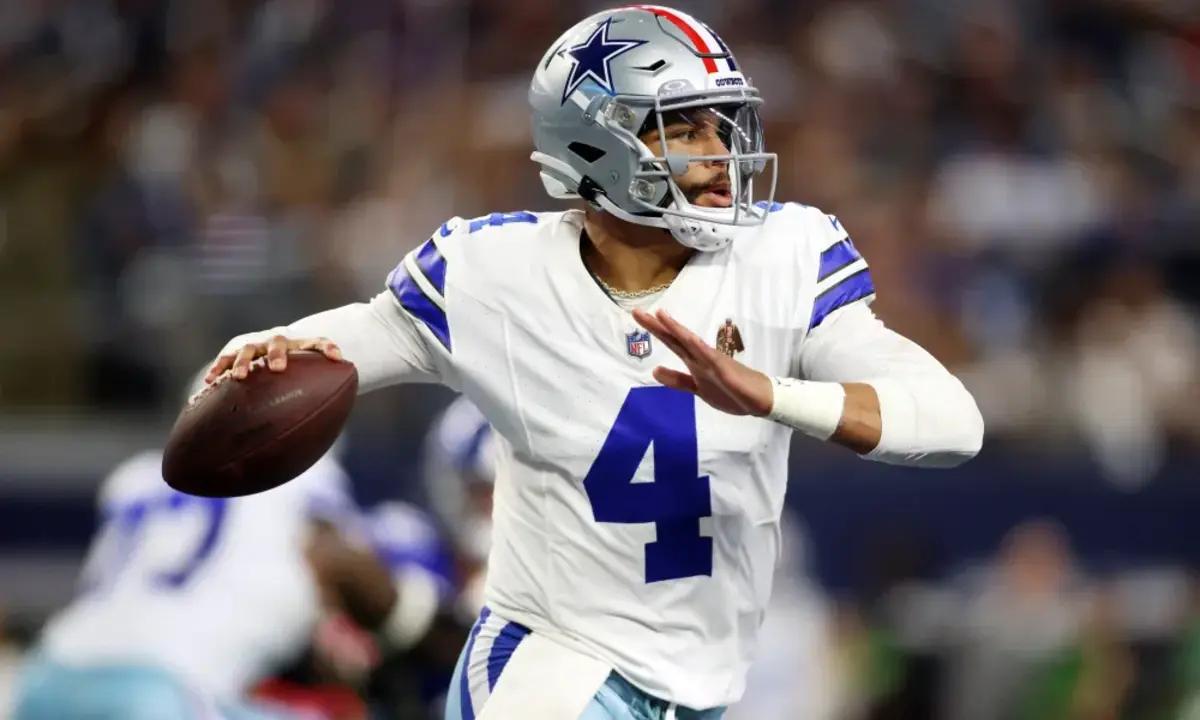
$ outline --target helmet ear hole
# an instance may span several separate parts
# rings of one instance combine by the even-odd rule
[[[568,144],[568,149],[583,160],[589,163],[593,163],[602,158],[607,153],[603,149],[584,143],[575,141]]]

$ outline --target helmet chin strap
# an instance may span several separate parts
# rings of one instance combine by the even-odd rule
[[[602,192],[594,192],[587,199],[619,219],[638,225],[666,229],[682,245],[703,252],[711,252],[723,249],[731,242],[737,229],[724,218],[728,211],[698,207],[689,205],[689,211],[695,216],[687,218],[670,214],[664,214],[649,216],[630,213],[616,205]],[[546,188],[552,196],[565,199],[579,197],[579,188],[584,178],[567,163],[541,152],[533,152],[530,158],[544,167],[541,177]],[[714,216],[710,222],[705,219],[705,214]]]
[[[689,211],[701,217],[683,217],[671,214],[652,216],[632,214],[617,206],[604,193],[596,193],[594,201],[603,210],[624,221],[639,225],[667,229],[676,241],[685,246],[703,252],[714,252],[724,248],[730,244],[738,228],[721,221],[721,216],[715,217],[710,221],[703,220],[703,215],[724,212],[690,205]]]

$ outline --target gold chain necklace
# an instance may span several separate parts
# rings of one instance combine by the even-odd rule
[[[630,291],[617,289],[611,286],[598,276],[594,274],[592,275],[602,287],[611,297],[625,299],[638,299],[656,294],[665,290],[670,286],[669,282],[653,286],[647,289]]]

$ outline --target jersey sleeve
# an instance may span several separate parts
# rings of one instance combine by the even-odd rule
[[[811,306],[805,306],[802,312],[807,312],[807,316],[796,319],[811,332],[823,324],[838,311],[854,303],[868,304],[875,298],[875,287],[867,263],[836,216],[825,214],[815,208],[807,208],[811,248],[809,256],[816,273]]]
[[[809,335],[801,350],[800,365],[803,379],[828,382],[863,382],[885,377],[890,378],[917,379],[928,377],[954,379],[941,363],[918,344],[890,329],[864,303],[852,304],[834,315]]]
[[[431,349],[412,318],[399,305],[391,293],[384,291],[368,302],[351,304],[305,317],[288,325],[241,335],[230,340],[221,351],[221,355],[233,354],[244,344],[263,342],[277,335],[293,338],[328,338],[338,345],[346,359],[354,363],[359,375],[359,394],[402,382],[450,383],[448,369]]]

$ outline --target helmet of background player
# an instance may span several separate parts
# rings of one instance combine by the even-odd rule
[[[457,553],[473,564],[485,564],[491,546],[492,514],[492,494],[496,471],[497,437],[479,410],[464,397],[459,397],[439,417],[426,440],[423,467],[423,477],[431,508],[439,521],[452,537]]]
[[[762,224],[774,196],[777,173],[776,155],[763,152],[763,138],[757,109],[763,100],[740,71],[726,45],[711,29],[685,13],[657,6],[634,6],[597,13],[574,26],[555,41],[536,68],[529,91],[536,151],[530,157],[540,165],[544,187],[553,198],[581,198],[627,222],[667,229],[682,244],[705,252],[727,247],[740,227]],[[679,122],[692,123],[711,138],[700,153],[679,151],[666,130]],[[714,171],[699,183],[683,181],[698,164]]]

